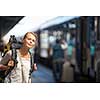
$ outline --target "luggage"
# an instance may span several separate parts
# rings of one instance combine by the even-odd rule
[[[74,82],[74,71],[73,66],[72,68],[70,62],[66,61],[63,65],[62,74],[61,78],[61,82]]]

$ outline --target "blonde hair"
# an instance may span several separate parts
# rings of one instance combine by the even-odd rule
[[[30,34],[31,34],[35,36],[36,40],[38,40],[38,37],[36,33],[32,32],[28,32],[24,35],[23,39],[25,39],[29,33]]]

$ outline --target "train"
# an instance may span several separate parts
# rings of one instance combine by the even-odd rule
[[[54,45],[57,39],[61,39],[66,41],[67,44],[71,37],[73,41],[73,45],[75,49],[74,59],[75,63],[73,64],[74,74],[73,73],[75,81],[73,82],[100,82],[100,65],[99,67],[100,59],[100,21],[100,16],[59,16],[55,18],[45,22],[46,23],[41,24],[39,28],[35,31],[37,33],[38,37],[38,44],[35,49],[35,58],[34,60],[37,64],[38,62],[45,65],[52,70],[53,70],[53,60],[52,45]]]
[[[67,41],[68,41],[68,37],[70,37],[70,35],[73,37],[75,49],[75,58],[77,66],[80,72],[80,76],[84,76],[85,78],[92,79],[93,82],[98,82],[100,81],[99,77],[100,73],[99,68],[100,56],[100,17],[98,16],[59,16],[55,18],[41,25],[41,26],[37,31],[39,39],[38,49],[37,53],[38,57],[38,61],[44,64],[50,68],[52,68],[52,54],[50,51],[52,43],[53,44],[54,44],[56,39],[59,38],[63,39]]]

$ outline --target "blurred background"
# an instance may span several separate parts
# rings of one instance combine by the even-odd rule
[[[0,16],[0,59],[2,59],[4,52],[10,48],[6,45],[9,41],[11,35],[15,35],[16,39],[17,39],[17,43],[21,44],[21,41],[25,33],[30,31],[32,32],[36,32],[38,36],[38,44],[34,50],[34,47],[31,51],[34,55],[34,60],[37,64],[38,68],[38,70],[33,72],[32,75],[32,82],[35,83],[85,83],[100,82],[100,54],[100,17],[98,16]]]

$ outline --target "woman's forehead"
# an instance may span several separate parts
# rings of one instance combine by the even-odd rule
[[[29,33],[29,35],[28,33],[26,37],[36,38],[33,34]]]

